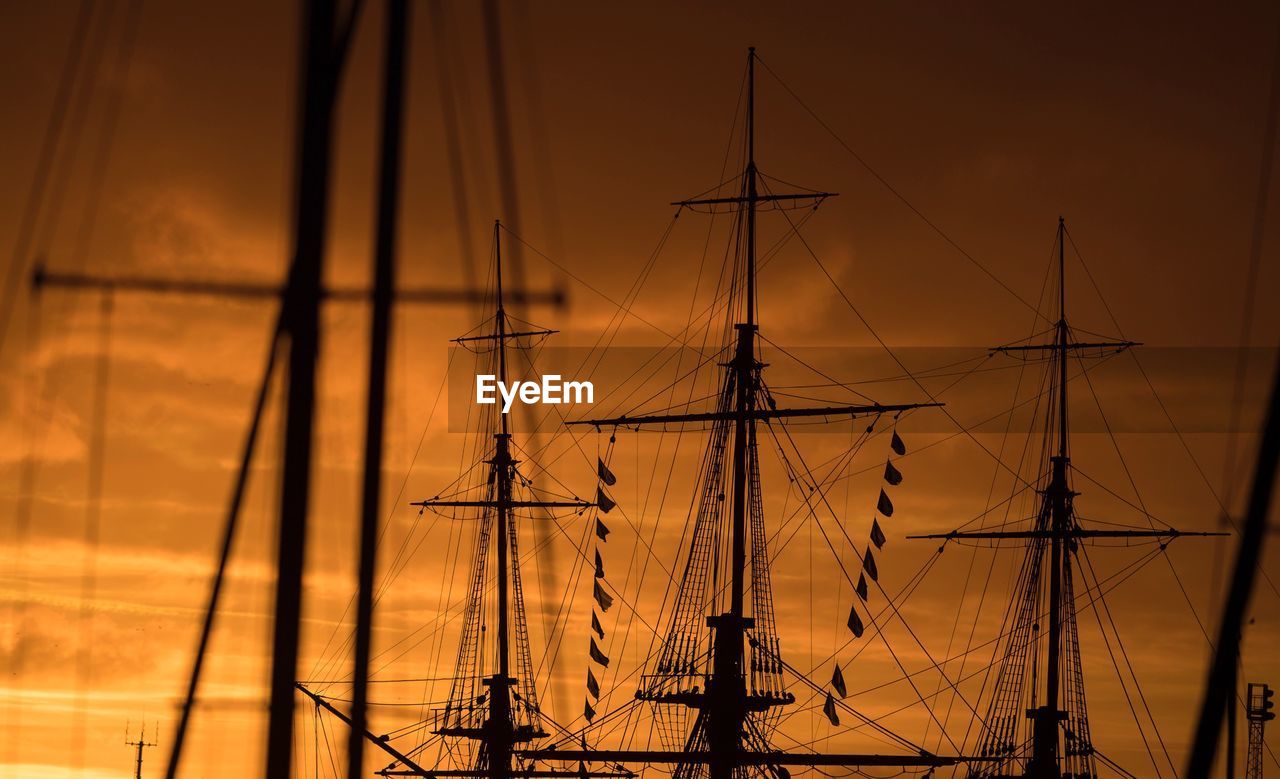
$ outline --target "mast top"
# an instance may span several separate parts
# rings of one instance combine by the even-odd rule
[[[1066,221],[1060,213],[1057,217],[1057,324],[1065,329],[1066,325]]]
[[[507,340],[526,337],[552,335],[560,331],[552,329],[543,329],[522,331],[508,330],[505,311],[502,278],[501,238],[502,228],[500,219],[494,219],[494,228],[495,280],[496,284],[496,311],[494,333],[476,336],[466,336],[452,339],[453,343],[462,344],[472,342],[492,341],[502,343]],[[518,298],[521,290],[516,290]]]
[[[1060,318],[1058,323],[1059,341],[1057,357],[1059,361],[1059,411],[1059,438],[1058,457],[1065,463],[1068,457],[1068,429],[1067,346],[1069,338],[1069,332],[1066,320],[1065,271],[1065,219],[1060,214],[1058,227],[1059,303]]]
[[[496,284],[497,306],[498,313],[500,319],[504,311],[502,280],[501,243],[500,239],[501,233],[501,224],[500,219],[495,218],[494,223],[494,232],[496,263]]]
[[[758,191],[756,176],[755,151],[755,115],[754,84],[755,47],[749,47],[748,58],[748,86],[746,132],[747,150],[747,165],[745,173],[747,192],[747,247],[746,322],[748,330],[753,330],[756,326],[755,316],[756,296],[755,216]]]

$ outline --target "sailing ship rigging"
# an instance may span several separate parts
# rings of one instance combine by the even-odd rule
[[[860,403],[783,408],[766,380],[758,300],[757,216],[765,210],[815,209],[835,193],[813,190],[775,192],[756,162],[755,49],[748,51],[743,132],[744,163],[732,195],[701,196],[672,203],[680,209],[731,215],[730,264],[725,306],[729,340],[715,355],[724,356],[710,410],[676,409],[565,421],[569,428],[609,431],[609,453],[619,431],[651,428],[705,436],[674,599],[657,632],[658,650],[642,661],[632,700],[598,718],[610,722],[624,708],[647,706],[663,749],[608,748],[593,744],[601,684],[588,670],[584,725],[576,731],[552,720],[540,705],[536,676],[544,671],[530,644],[521,575],[517,516],[533,511],[608,512],[615,504],[601,488],[593,501],[537,493],[521,468],[509,417],[492,406],[479,419],[485,441],[483,478],[465,490],[414,503],[419,509],[479,520],[450,692],[421,725],[398,731],[398,738],[429,730],[433,738],[400,748],[387,735],[361,734],[394,759],[380,775],[487,777],[629,777],[646,767],[666,767],[679,779],[788,779],[790,767],[893,768],[932,772],[945,766],[978,779],[1017,776],[1060,779],[1094,779],[1100,762],[1126,774],[1093,745],[1087,714],[1076,610],[1079,546],[1098,539],[1144,539],[1162,544],[1193,533],[1167,528],[1097,528],[1080,523],[1073,510],[1067,393],[1069,358],[1129,350],[1135,341],[1079,339],[1066,318],[1064,223],[1057,234],[1059,313],[1049,341],[996,347],[991,353],[1045,360],[1050,370],[1039,509],[1028,528],[964,529],[919,537],[955,542],[1017,540],[1027,547],[1009,617],[999,637],[995,681],[984,717],[970,704],[979,738],[971,754],[964,754],[931,709],[927,713],[958,754],[942,755],[923,748],[844,704],[847,683],[837,662],[828,691],[786,661],[771,579],[772,535],[766,514],[760,443],[795,421],[864,420],[869,435],[878,422],[942,403]],[[835,726],[846,709],[906,753],[820,753],[808,745],[784,750],[776,738],[786,707],[797,705],[791,679],[827,696],[821,712]],[[489,332],[455,340],[489,358],[498,381],[507,382],[509,347],[556,332],[513,320],[503,306],[501,246],[503,227],[494,224],[496,307]],[[879,581],[874,555],[885,543],[884,530],[873,522],[859,575],[847,628],[861,639],[869,579]],[[603,562],[596,548],[595,601],[605,611],[616,596],[602,590]],[[351,720],[322,694],[298,685],[322,709],[351,726]],[[957,684],[925,649],[940,681],[961,696]],[[813,479],[810,510],[825,503],[825,485]],[[891,459],[885,466],[885,485],[898,485],[903,477]],[[604,667],[610,662],[591,638],[590,659]],[[877,512],[888,518],[894,507],[882,488]],[[615,483],[603,459],[598,474],[603,484]],[[593,610],[590,627],[603,639],[603,627]],[[906,454],[894,427],[892,452]],[[441,745],[434,762],[425,756],[431,743]],[[882,641],[884,628],[867,612]],[[918,705],[930,706],[917,689]]]
[[[1035,480],[1037,508],[1024,527],[967,528],[916,537],[955,542],[1017,542],[1024,549],[1008,616],[998,637],[985,716],[974,715],[979,734],[973,755],[941,756],[899,738],[907,754],[834,754],[778,748],[782,711],[798,704],[790,677],[821,690],[787,662],[772,578],[773,544],[761,467],[761,439],[799,419],[877,421],[941,403],[865,403],[786,408],[766,383],[758,294],[757,216],[765,210],[815,209],[834,194],[817,190],[774,193],[755,162],[755,51],[747,56],[745,159],[735,195],[678,200],[678,208],[731,214],[734,220],[725,359],[710,410],[606,416],[571,423],[611,431],[647,428],[705,433],[675,601],[662,621],[658,651],[644,661],[634,700],[650,709],[666,742],[663,751],[590,748],[595,711],[587,701],[584,727],[576,732],[554,721],[542,707],[538,678],[554,672],[534,659],[522,577],[519,526],[553,515],[594,518],[600,540],[608,533],[598,517],[616,505],[600,488],[592,501],[536,487],[529,467],[544,450],[519,444],[509,416],[492,408],[478,418],[480,458],[449,489],[412,505],[476,529],[448,698],[396,737],[417,740],[405,748],[366,729],[375,556],[389,314],[393,300],[468,301],[476,290],[395,290],[391,270],[398,198],[400,87],[388,88],[374,306],[369,412],[366,474],[356,658],[350,714],[297,678],[321,301],[365,299],[365,291],[328,289],[322,284],[335,95],[360,3],[341,21],[333,2],[309,2],[299,143],[298,208],[293,262],[286,285],[219,284],[34,271],[32,287],[105,289],[104,313],[117,289],[283,300],[226,527],[225,539],[168,772],[175,775],[188,716],[192,710],[259,422],[280,343],[289,347],[269,745],[267,775],[290,776],[295,688],[351,729],[353,746],[365,740],[393,758],[380,775],[451,777],[632,777],[645,766],[668,765],[680,779],[789,779],[788,766],[892,767],[929,772],[946,765],[975,778],[1094,779],[1102,767],[1131,776],[1095,746],[1089,718],[1077,613],[1089,544],[1108,539],[1166,544],[1180,537],[1226,534],[1181,531],[1170,526],[1150,527],[1093,526],[1077,516],[1069,428],[1069,360],[1129,351],[1137,342],[1080,338],[1067,319],[1064,222],[1057,231],[1058,313],[1048,340],[997,347],[992,353],[1045,361],[1048,371],[1042,457]],[[1255,493],[1207,690],[1193,767],[1213,759],[1218,717],[1230,702],[1244,610],[1256,570],[1280,440],[1280,382],[1265,429]],[[494,223],[495,312],[482,333],[453,341],[493,363],[492,372],[506,383],[509,350],[556,333],[515,319],[503,304],[532,293],[502,289],[502,226]],[[403,77],[407,3],[396,0],[389,22],[388,87]],[[855,591],[865,604],[868,578],[877,581],[876,562],[868,545]],[[594,597],[605,610],[612,597],[602,594],[603,561],[596,547]],[[348,749],[350,777],[364,772],[360,750]],[[836,663],[830,687],[844,699],[845,679]],[[504,159],[504,197],[513,196],[510,159]],[[836,703],[829,691],[822,712],[837,726]],[[855,608],[847,624],[858,639],[865,628]],[[105,394],[107,355],[103,347],[97,391]],[[885,483],[896,486],[903,477],[890,458]],[[588,689],[599,704],[600,682],[588,671]],[[894,510],[882,488],[878,508],[887,518]],[[879,550],[886,536],[874,521],[870,536]],[[139,777],[145,738],[133,745]],[[597,476],[611,486],[613,477],[602,459]],[[591,660],[609,665],[592,638]],[[942,682],[957,686],[930,656]],[[1268,156],[1262,190],[1271,180]],[[895,428],[893,449],[904,455]],[[591,629],[604,636],[593,612]],[[101,469],[100,450],[89,458]]]
[[[1105,538],[1167,542],[1193,533],[1167,528],[1118,528],[1085,526],[1075,515],[1070,456],[1068,390],[1070,358],[1117,353],[1139,345],[1129,340],[1080,340],[1066,319],[1065,226],[1060,221],[1058,236],[1058,316],[1048,341],[996,347],[992,353],[1045,361],[1050,372],[1038,510],[1028,528],[963,529],[918,537],[957,542],[1018,540],[1026,549],[1008,623],[1000,634],[997,667],[985,717],[973,712],[979,738],[972,754],[937,755],[871,721],[909,754],[832,754],[778,748],[774,736],[785,708],[797,702],[788,677],[821,689],[785,660],[771,581],[771,544],[761,471],[761,440],[793,420],[840,420],[892,418],[941,403],[863,403],[781,407],[765,379],[758,297],[757,216],[766,209],[815,208],[834,194],[816,190],[774,192],[757,166],[755,151],[755,51],[748,52],[743,133],[744,162],[735,193],[678,200],[675,207],[731,215],[731,271],[725,309],[730,334],[711,410],[686,409],[569,420],[568,427],[609,430],[610,452],[617,431],[650,428],[705,435],[694,487],[689,532],[671,606],[658,632],[659,649],[644,661],[631,703],[648,705],[664,749],[615,749],[589,745],[601,682],[589,671],[585,727],[551,739],[538,697],[520,574],[516,514],[528,510],[609,511],[614,502],[601,490],[594,501],[534,495],[515,458],[509,416],[490,409],[481,419],[490,441],[484,479],[472,486],[478,494],[451,494],[412,504],[427,511],[477,512],[480,519],[451,690],[446,703],[431,714],[431,733],[442,739],[470,742],[476,749],[447,752],[451,766],[422,766],[425,743],[398,752],[386,738],[365,735],[396,759],[384,775],[483,776],[628,776],[644,766],[667,765],[679,779],[741,779],[755,775],[786,779],[789,766],[894,767],[923,770],[952,766],[976,779],[1013,776],[1060,779],[1094,779],[1106,757],[1094,747],[1089,727],[1075,605],[1078,594],[1073,560],[1082,544]],[[495,227],[496,310],[489,333],[456,339],[459,345],[488,347],[494,375],[507,382],[507,345],[555,332],[514,325],[502,305],[501,228]],[[864,606],[878,567],[868,544],[855,590]],[[837,663],[822,714],[838,725],[834,691],[844,698],[846,682]],[[866,628],[855,604],[847,627],[859,639]],[[900,484],[903,476],[891,460],[885,470],[886,485]],[[877,521],[871,529],[875,550],[884,547],[885,533]],[[882,489],[877,511],[888,518],[894,506]],[[338,718],[347,719],[323,697],[302,689]],[[596,581],[596,603],[607,609],[611,599]],[[592,638],[591,660],[609,664]],[[599,474],[610,485],[613,477],[602,459]],[[935,661],[942,682],[960,692]],[[895,428],[893,450],[905,454]],[[604,635],[594,611],[591,628]],[[604,576],[596,550],[596,578]]]
[[[1094,745],[1088,717],[1077,617],[1077,581],[1083,545],[1101,539],[1156,542],[1164,545],[1179,537],[1223,535],[1164,527],[1137,528],[1099,527],[1085,523],[1076,515],[1071,463],[1068,391],[1070,358],[1107,356],[1141,345],[1129,340],[1078,340],[1068,321],[1065,267],[1065,222],[1060,217],[1057,230],[1058,316],[1048,341],[995,347],[991,352],[1022,357],[1045,357],[1050,384],[1044,415],[1042,456],[1036,488],[1040,498],[1038,510],[1025,528],[1003,524],[998,527],[909,536],[913,538],[979,542],[1018,541],[1024,544],[1023,557],[996,653],[998,661],[975,756],[985,759],[971,764],[970,778],[1016,777],[1031,779],[1095,779],[1100,760],[1110,762]],[[1047,631],[1041,628],[1047,616]]]
[[[904,756],[887,755],[790,753],[777,749],[770,738],[784,707],[796,701],[783,676],[791,671],[784,662],[774,605],[759,449],[761,427],[799,418],[846,419],[898,415],[938,403],[867,403],[806,408],[780,408],[764,380],[759,343],[757,279],[757,214],[765,208],[816,207],[834,194],[820,191],[763,192],[755,154],[755,48],[747,57],[745,140],[746,158],[735,196],[687,199],[672,204],[684,209],[728,210],[733,214],[735,258],[728,311],[733,334],[713,410],[586,419],[568,423],[598,428],[678,427],[693,424],[709,425],[696,487],[691,538],[658,655],[642,676],[635,698],[653,704],[668,742],[666,752],[614,750],[540,750],[532,755],[541,758],[672,764],[675,777],[724,779],[754,775],[787,776],[786,765],[902,766],[933,767],[954,761],[923,752]]]
[[[556,496],[536,488],[522,469],[510,415],[491,404],[479,415],[478,426],[488,441],[481,460],[480,479],[442,495],[411,503],[421,510],[439,513],[453,520],[473,520],[477,526],[463,614],[463,621],[450,692],[444,706],[430,713],[430,733],[443,739],[473,742],[475,749],[448,750],[451,755],[463,755],[464,765],[425,768],[419,763],[425,742],[403,752],[391,746],[388,738],[363,734],[395,760],[380,772],[384,775],[488,777],[502,779],[515,775],[512,756],[524,745],[547,736],[536,683],[521,574],[518,518],[547,521],[531,511],[582,514],[599,504],[569,496]],[[504,386],[509,378],[508,350],[555,334],[557,330],[518,328],[505,307],[502,270],[502,225],[495,221],[493,235],[495,279],[495,310],[489,332],[455,338],[452,343],[475,352],[488,367],[478,373],[492,372]],[[350,719],[301,682],[298,689],[350,727]],[[562,775],[614,777],[630,775],[626,772],[571,772]],[[556,776],[562,773],[520,771],[519,775]]]
[[[812,190],[776,193],[766,188],[755,158],[755,50],[748,51],[744,135],[746,158],[736,195],[678,200],[676,207],[732,214],[735,250],[726,309],[732,336],[712,409],[567,421],[569,427],[612,428],[673,427],[707,431],[697,482],[691,533],[674,607],[662,630],[660,651],[641,675],[634,701],[652,704],[659,730],[669,736],[665,751],[604,749],[588,745],[592,707],[586,704],[587,727],[546,744],[548,716],[539,707],[521,585],[515,516],[517,510],[608,511],[614,503],[601,489],[593,501],[548,499],[515,491],[531,486],[518,469],[507,415],[484,414],[492,439],[485,480],[474,486],[486,494],[440,496],[413,504],[427,511],[480,511],[480,521],[451,693],[445,706],[432,713],[432,733],[441,738],[478,744],[463,767],[423,767],[424,743],[399,751],[384,737],[365,735],[395,759],[383,775],[483,776],[498,779],[515,776],[630,776],[629,766],[670,764],[678,777],[722,779],[760,775],[779,779],[788,775],[787,766],[891,767],[925,769],[955,764],[961,757],[934,755],[893,733],[894,743],[909,748],[905,754],[826,754],[778,749],[771,737],[785,707],[796,702],[785,677],[799,672],[784,661],[774,601],[759,447],[765,430],[790,421],[879,420],[942,404],[869,402],[791,408],[780,406],[764,379],[757,294],[757,213],[766,209],[814,208],[834,194]],[[500,230],[494,230],[499,299],[491,333],[457,339],[461,345],[492,344],[493,373],[506,383],[508,342],[548,336],[553,330],[515,330],[502,306]],[[320,707],[347,721],[324,697],[299,685]],[[596,603],[606,610],[612,599],[595,582]],[[874,581],[876,564],[868,547],[864,564]],[[849,627],[859,636],[863,628],[855,609]],[[592,660],[608,665],[592,639]],[[613,480],[602,460],[599,475],[605,485]],[[878,549],[885,542],[878,524],[872,531]],[[599,698],[598,680],[588,675],[588,686]],[[857,589],[865,601],[868,584],[863,577]],[[488,635],[486,619],[497,620],[497,631]],[[881,511],[892,514],[886,495],[881,495]],[[863,720],[883,733],[891,733],[881,724]],[[593,612],[592,629],[601,630]],[[603,573],[596,554],[597,578]]]

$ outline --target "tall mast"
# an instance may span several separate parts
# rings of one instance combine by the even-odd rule
[[[756,234],[757,174],[754,154],[755,144],[755,108],[754,94],[755,48],[750,46],[748,56],[748,82],[746,127],[747,163],[745,174],[747,191],[747,252],[746,265],[747,283],[746,322],[749,327],[754,326],[756,309],[756,253],[755,248]]]
[[[1218,534],[1164,529],[1138,530],[1084,527],[1074,518],[1074,496],[1069,483],[1068,355],[1083,350],[1124,350],[1139,344],[1132,341],[1073,342],[1066,315],[1065,272],[1065,222],[1060,216],[1058,226],[1059,315],[1051,341],[999,347],[992,351],[1020,354],[1048,354],[1050,376],[1056,378],[1055,403],[1047,409],[1044,436],[1052,464],[1035,525],[1030,529],[976,530],[914,536],[908,538],[947,539],[1022,540],[1028,544],[1021,575],[1025,584],[1014,597],[1015,626],[1005,634],[1002,665],[984,724],[986,731],[976,753],[999,761],[971,766],[969,777],[985,779],[1014,776],[1032,779],[1055,779],[1096,776],[1094,752],[1087,719],[1072,582],[1071,550],[1088,539],[1154,539],[1165,543],[1178,537]],[[1043,705],[1024,710],[1025,690],[1032,689],[1032,702],[1038,700],[1039,685],[1035,670],[1040,650],[1039,631],[1043,586],[1041,562],[1047,545],[1050,556],[1048,576],[1048,629]],[[1029,739],[1020,735],[1026,719],[1031,721]]]
[[[741,206],[745,209],[746,249],[744,268],[746,279],[746,323],[736,325],[738,340],[735,362],[736,382],[735,410],[737,414],[733,454],[733,513],[731,614],[740,621],[744,616],[745,571],[746,563],[747,464],[748,428],[755,426],[749,412],[754,404],[754,378],[755,364],[754,349],[756,294],[755,288],[756,260],[755,256],[757,188],[754,154],[754,73],[755,51],[753,46],[748,52],[748,81],[746,126],[747,148],[747,165],[744,173],[746,196]]]
[[[502,779],[510,775],[514,725],[511,714],[510,688],[516,680],[510,677],[508,537],[512,497],[511,480],[512,463],[508,414],[499,414],[501,421],[500,432],[495,434],[495,456],[492,464],[496,482],[497,554],[498,633],[497,638],[498,671],[489,679],[490,719],[487,725],[488,771],[491,779]],[[505,310],[503,305],[500,221],[495,220],[494,228],[497,302],[495,318],[500,381],[505,385],[507,379]]]
[[[1049,606],[1049,631],[1045,680],[1046,686],[1045,705],[1031,714],[1034,721],[1032,766],[1028,773],[1035,776],[1056,777],[1060,775],[1058,753],[1060,722],[1065,716],[1060,706],[1063,583],[1070,561],[1064,550],[1070,523],[1070,492],[1067,476],[1068,463],[1067,358],[1069,345],[1065,297],[1065,233],[1064,220],[1060,215],[1058,229],[1059,313],[1055,353],[1058,371],[1058,454],[1052,458],[1052,478],[1046,490],[1049,514],[1051,554]]]
[[[496,305],[495,324],[499,354],[499,379],[505,382],[506,378],[505,329],[505,313],[502,280],[501,233],[501,220],[495,220],[494,229],[496,292]],[[507,418],[505,413],[502,417],[502,433],[509,433]]]
[[[448,706],[436,714],[435,734],[476,740],[481,744],[476,767],[449,773],[453,776],[510,779],[515,746],[543,736],[524,623],[523,600],[519,576],[514,511],[521,508],[572,509],[580,512],[595,505],[589,501],[521,499],[514,490],[516,460],[512,455],[510,422],[507,413],[498,412],[493,434],[493,457],[487,461],[490,476],[479,499],[435,498],[410,504],[427,508],[473,508],[486,512],[480,531],[460,652],[460,676],[455,679]],[[505,387],[508,376],[506,346],[507,340],[552,335],[554,330],[517,331],[510,328],[506,318],[502,271],[501,222],[494,220],[494,246],[496,303],[492,333],[454,339],[454,343],[492,343],[497,355],[497,378]],[[495,520],[497,559],[495,565],[497,626],[493,673],[486,675],[480,660],[485,636],[484,618],[493,612],[484,606],[491,591],[488,587],[489,516]],[[514,620],[517,670],[520,680],[512,675],[512,625]],[[432,775],[413,767],[410,775]],[[476,683],[488,689],[483,695],[473,687]]]
[[[1068,330],[1066,318],[1065,273],[1065,221],[1060,215],[1058,229],[1059,305],[1060,318],[1058,322],[1059,354],[1059,457],[1067,458],[1067,360]]]
[[[744,173],[744,195],[739,207],[745,210],[745,323],[736,324],[737,346],[732,368],[734,385],[732,472],[731,593],[729,612],[709,618],[708,622],[714,629],[713,668],[707,691],[713,702],[705,713],[709,749],[712,754],[709,769],[710,779],[732,779],[747,714],[747,690],[743,667],[745,631],[754,624],[745,614],[747,520],[750,507],[748,480],[750,445],[754,440],[755,381],[758,368],[754,353],[755,314],[755,219],[758,194],[754,156],[754,47],[748,51],[748,80],[746,129],[747,163]]]
[[[755,156],[755,49],[748,50],[745,135],[746,161],[739,190],[734,196],[691,199],[674,203],[680,207],[734,208],[740,257],[733,286],[742,303],[741,316],[734,326],[736,333],[735,355],[727,364],[722,403],[712,412],[634,416],[568,422],[598,427],[660,425],[688,422],[713,422],[712,443],[704,484],[716,484],[714,502],[703,501],[692,549],[715,546],[715,555],[690,552],[676,611],[684,604],[705,614],[710,633],[709,654],[698,623],[676,620],[670,625],[656,674],[646,675],[638,699],[687,706],[697,712],[697,719],[684,741],[684,751],[644,754],[645,762],[675,763],[687,767],[676,771],[678,776],[693,776],[688,767],[706,765],[706,779],[741,779],[745,766],[759,766],[760,748],[767,748],[768,737],[748,719],[795,700],[783,687],[767,576],[755,576],[767,569],[756,445],[757,421],[805,417],[853,417],[891,413],[918,407],[922,404],[840,406],[794,409],[758,407],[761,365],[757,358],[756,217],[760,203],[823,202],[832,192],[760,193]],[[726,607],[718,594],[704,599],[709,567],[721,560],[724,499],[729,498],[729,601]],[[748,540],[756,551],[751,561],[754,614],[746,615]],[[892,765],[940,764],[932,757],[913,756],[908,758],[887,758]],[[834,764],[864,764],[866,756],[823,756]],[[795,764],[796,756],[770,751],[769,765]],[[605,759],[632,759],[632,752],[581,752]],[[720,490],[721,479],[731,480],[728,490]],[[715,527],[715,540],[703,536]],[[701,522],[714,513],[715,522]],[[748,651],[747,630],[752,632]]]
[[[498,675],[505,679],[511,675],[511,650],[507,645],[508,624],[507,607],[509,584],[507,580],[507,525],[511,518],[511,440],[511,432],[508,428],[507,414],[499,414],[502,419],[502,431],[494,438],[498,444],[493,463],[498,477]],[[493,220],[493,244],[498,290],[498,311],[494,316],[498,337],[498,380],[507,385],[507,314],[502,305],[502,222]]]
[[[494,465],[498,490],[497,523],[498,536],[497,545],[498,558],[497,575],[499,609],[498,640],[499,676],[506,680],[509,676],[509,621],[508,617],[509,581],[507,568],[508,548],[507,540],[511,493],[511,462],[509,446],[510,434],[507,414],[501,414],[501,432],[495,435],[496,449]],[[496,286],[497,304],[495,318],[499,363],[499,380],[505,385],[507,380],[505,312],[503,302],[501,244],[501,221],[495,220],[494,232],[496,269]]]

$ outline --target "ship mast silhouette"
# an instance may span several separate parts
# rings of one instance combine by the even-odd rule
[[[1053,384],[1046,412],[1045,437],[1049,463],[1042,480],[1040,507],[1031,530],[981,530],[910,536],[923,539],[1024,540],[1025,552],[1011,606],[1013,624],[998,650],[1001,658],[979,748],[969,775],[975,778],[1020,776],[1030,779],[1092,779],[1097,776],[1097,754],[1090,734],[1079,641],[1072,560],[1080,543],[1090,539],[1157,539],[1161,544],[1181,536],[1206,536],[1223,534],[1162,529],[1099,529],[1082,526],[1075,515],[1074,500],[1079,494],[1071,488],[1068,388],[1068,357],[1086,351],[1119,352],[1141,344],[1124,340],[1076,341],[1067,320],[1065,281],[1065,222],[1060,216],[1057,231],[1058,318],[1053,327],[1053,338],[1047,342],[997,347],[992,352],[1048,355]],[[1047,612],[1048,627],[1043,666],[1040,662],[1040,619]],[[1021,737],[1024,723],[1029,723],[1029,737]],[[1037,686],[1037,677],[1043,680],[1043,698]]]
[[[755,158],[755,48],[748,52],[745,133],[746,159],[739,195],[677,201],[679,207],[735,210],[740,261],[735,269],[734,296],[741,301],[741,320],[732,326],[736,336],[732,359],[727,363],[714,412],[629,416],[568,422],[600,428],[710,422],[709,442],[700,476],[697,518],[674,609],[656,665],[643,677],[637,699],[686,708],[697,714],[679,749],[667,752],[626,750],[540,750],[530,755],[537,758],[676,764],[675,776],[731,779],[750,767],[784,777],[784,765],[938,766],[956,761],[923,753],[904,757],[881,755],[829,755],[788,753],[772,750],[768,735],[783,707],[796,699],[785,689],[771,585],[756,430],[760,422],[805,417],[845,418],[897,413],[936,404],[876,404],[780,409],[766,392],[757,347],[756,217],[762,205],[780,206],[796,201],[818,204],[835,193],[821,192],[763,193]],[[728,493],[729,549],[723,549],[726,488]],[[724,598],[721,575],[728,579],[728,597]]]
[[[478,500],[431,499],[412,504],[425,508],[478,508],[482,513],[454,681],[447,708],[437,713],[436,734],[477,740],[481,746],[473,775],[502,779],[511,775],[512,749],[517,745],[548,735],[542,730],[532,663],[518,557],[518,540],[514,511],[523,508],[586,510],[595,504],[581,500],[559,501],[517,499],[513,485],[519,476],[512,450],[509,414],[500,413],[489,464],[488,495]],[[496,310],[491,334],[454,339],[456,344],[491,343],[496,353],[498,380],[507,382],[507,342],[514,339],[552,335],[555,330],[511,330],[502,293],[501,224],[494,222]],[[483,675],[482,650],[488,563],[491,540],[498,556],[494,568],[497,619],[496,656],[492,673]],[[512,677],[512,627],[515,631],[515,653],[520,677]]]
[[[542,728],[520,571],[516,511],[524,509],[587,511],[598,503],[576,499],[540,499],[517,467],[521,461],[514,456],[510,415],[495,411],[488,415],[493,421],[492,446],[485,460],[488,475],[483,483],[458,495],[440,496],[410,504],[425,510],[478,510],[478,527],[456,665],[447,706],[432,712],[433,733],[442,737],[468,739],[480,745],[470,768],[425,769],[411,755],[392,748],[384,739],[367,732],[361,734],[392,756],[397,763],[379,772],[386,775],[510,778],[530,772],[513,770],[513,756],[517,747],[548,735]],[[508,382],[508,342],[552,335],[555,329],[516,329],[504,306],[500,221],[494,224],[496,306],[490,333],[453,339],[453,343],[492,353],[499,382]],[[539,771],[537,776],[626,777],[629,772]],[[299,689],[351,727],[351,719],[301,684]],[[486,617],[496,616],[496,635],[488,655]],[[474,497],[464,497],[470,490],[479,493]]]

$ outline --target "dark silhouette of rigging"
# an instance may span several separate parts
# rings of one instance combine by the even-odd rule
[[[995,684],[975,757],[989,759],[971,766],[970,777],[1026,777],[1030,779],[1092,779],[1097,776],[1096,753],[1089,728],[1075,604],[1075,577],[1072,562],[1080,543],[1089,539],[1154,539],[1161,543],[1183,536],[1204,536],[1221,534],[1161,529],[1099,529],[1082,526],[1075,517],[1069,441],[1068,360],[1073,353],[1122,351],[1140,344],[1128,340],[1076,341],[1067,320],[1065,276],[1065,223],[1060,217],[1057,232],[1058,317],[1049,342],[997,347],[993,353],[1048,355],[1052,383],[1045,430],[1048,466],[1042,479],[1040,508],[1030,529],[961,531],[913,536],[908,538],[959,540],[1023,540],[1026,550],[1011,606],[1012,624],[1000,648]],[[1041,636],[1041,618],[1048,614],[1048,636]]]
[[[793,754],[772,749],[768,731],[777,720],[778,708],[794,702],[794,695],[786,690],[774,609],[764,520],[757,433],[759,422],[805,417],[846,418],[898,413],[936,404],[872,404],[789,409],[777,407],[765,389],[757,347],[756,219],[761,206],[817,205],[834,194],[826,192],[762,193],[755,155],[755,48],[748,52],[745,136],[746,160],[737,196],[682,200],[673,205],[690,208],[730,207],[736,215],[738,256],[733,291],[742,320],[733,325],[736,338],[714,411],[581,420],[569,423],[600,428],[711,422],[708,450],[700,477],[697,518],[672,617],[657,661],[642,678],[638,698],[663,706],[685,707],[695,713],[680,750],[665,752],[621,750],[544,750],[530,755],[540,758],[676,764],[675,776],[684,779],[705,775],[712,779],[731,779],[747,767],[766,767],[775,776],[784,765],[934,766],[951,764],[955,760],[922,753],[914,756]],[[728,560],[728,597],[722,600],[715,560]],[[728,503],[729,549],[718,549]]]
[[[590,501],[539,497],[521,474],[514,447],[510,414],[493,412],[487,415],[492,443],[485,460],[487,476],[471,496],[436,497],[410,504],[427,511],[461,510],[469,518],[480,515],[457,661],[448,705],[432,713],[434,735],[473,741],[480,745],[472,765],[465,768],[423,768],[413,749],[401,752],[300,683],[297,688],[351,728],[353,738],[371,742],[392,756],[396,762],[379,772],[384,775],[482,777],[508,779],[514,775],[614,777],[630,776],[629,772],[530,772],[513,770],[513,756],[517,748],[548,735],[543,728],[534,673],[519,560],[516,512],[520,510],[566,510],[581,513],[597,505]],[[516,328],[506,312],[500,222],[494,225],[496,304],[491,333],[454,339],[460,345],[484,351],[494,362],[493,371],[500,382],[507,382],[509,343],[553,335],[556,330]],[[496,628],[489,653],[487,614],[496,617]]]

